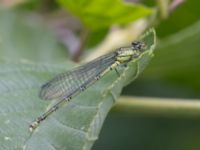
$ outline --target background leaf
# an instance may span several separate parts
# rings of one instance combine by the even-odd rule
[[[44,63],[52,62],[50,63],[57,62],[62,62],[66,60],[67,55],[67,51],[62,48],[58,43],[52,33],[48,31],[44,24],[38,22],[39,18],[29,15],[29,18],[24,18],[26,17],[21,14],[21,16],[17,15],[13,12],[6,11],[4,10],[0,10],[0,20],[1,24],[0,31],[0,59],[2,59],[8,61],[12,61],[16,62],[26,60],[26,61],[41,62],[46,62]]]
[[[155,53],[155,57],[150,63],[150,67],[145,70],[144,74],[135,82],[127,87],[124,91],[125,94],[140,95],[162,97],[171,97],[198,98],[200,95],[199,91],[200,89],[200,80],[199,78],[200,70],[196,68],[200,68],[200,62],[198,58],[200,57],[200,45],[196,43],[200,40],[200,22],[196,22],[196,23],[185,29],[159,41]]]
[[[196,69],[200,66],[200,61],[198,60],[200,57],[200,45],[196,44],[200,39],[200,21],[199,21],[187,28],[167,38],[161,40],[157,48],[156,55],[155,59],[151,62],[151,70],[146,70],[146,75],[148,75],[148,77],[155,78],[162,78],[163,80],[167,80],[177,84],[182,85],[186,87],[191,87],[195,89],[200,89],[200,78],[199,80],[200,69]]]
[[[149,50],[145,52],[141,57],[130,63],[126,69],[122,71],[122,76],[118,77],[114,71],[109,73],[93,86],[82,93],[65,106],[61,108],[55,113],[53,114],[46,120],[30,135],[28,128],[29,125],[33,119],[45,111],[51,104],[47,102],[40,100],[37,95],[40,88],[40,85],[57,73],[64,71],[69,64],[58,64],[60,65],[52,64],[46,65],[30,63],[4,63],[0,64],[1,69],[0,74],[0,91],[1,95],[0,100],[1,103],[0,108],[1,112],[0,121],[2,122],[0,126],[1,131],[0,138],[0,144],[3,149],[19,149],[23,147],[25,149],[49,149],[47,150],[56,149],[68,149],[72,150],[85,149],[90,149],[94,142],[98,137],[98,135],[104,120],[108,112],[119,95],[124,84],[129,82],[138,76],[139,73],[143,70],[147,63],[151,59],[155,42],[155,34],[154,30],[152,30],[142,38],[149,43],[147,43]]]
[[[114,24],[125,24],[129,23],[138,19],[149,15],[152,13],[152,9],[146,7],[138,4],[133,4],[129,3],[119,0],[108,1],[102,0],[77,0],[75,4],[73,1],[67,0],[59,0],[60,4],[74,15],[76,15],[81,20],[84,25],[90,29],[108,28],[110,26]]]

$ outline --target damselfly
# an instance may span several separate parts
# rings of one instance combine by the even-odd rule
[[[61,105],[63,103],[67,101],[70,101],[71,98],[77,95],[84,90],[94,83],[111,70],[113,70],[113,69],[120,75],[117,70],[117,66],[122,65],[126,66],[130,61],[134,59],[139,57],[143,52],[144,51],[146,46],[144,42],[140,41],[136,41],[131,44],[131,45],[127,47],[123,47],[119,48],[113,52],[109,53],[98,58],[81,66],[78,67],[71,71],[65,72],[67,73],[62,73],[56,76],[51,80],[42,86],[39,95],[41,99],[47,100],[58,99],[58,102],[54,105],[48,110],[34,121],[30,126],[30,132],[34,129],[44,120],[52,113],[58,109]]]

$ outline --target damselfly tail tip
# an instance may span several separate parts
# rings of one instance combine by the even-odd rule
[[[29,131],[32,132],[36,129],[39,123],[37,122],[39,121],[36,121],[32,122],[29,126]]]

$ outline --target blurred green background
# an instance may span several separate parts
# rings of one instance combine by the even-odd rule
[[[124,43],[128,43],[131,39],[130,35],[123,32],[123,38],[116,37],[117,33],[122,30],[138,33],[132,36],[140,35],[145,30],[150,27],[155,27],[158,38],[155,56],[148,67],[136,81],[124,88],[122,95],[165,98],[196,99],[200,98],[200,32],[200,2],[196,0],[180,1],[182,0],[166,1],[161,0],[153,1],[128,1],[132,3],[136,2],[141,5],[122,6],[123,1],[107,2],[102,0],[98,0],[77,2],[60,0],[60,1],[47,0],[43,1],[14,0],[10,1],[4,0],[0,2],[1,7],[0,20],[0,62],[9,61],[13,62],[22,61],[27,61],[47,63],[58,63],[71,60],[75,62],[86,60],[88,55],[101,55],[102,46],[107,44],[108,49],[114,47],[111,41],[118,39]],[[111,110],[104,124],[98,140],[95,143],[92,149],[97,150],[107,149],[112,150],[147,150],[200,150],[200,116],[190,117],[167,115],[119,112]],[[134,25],[130,30],[130,24],[138,22],[141,18],[144,22],[138,26]],[[103,6],[108,11],[102,12],[100,6]],[[106,38],[110,34],[111,40]],[[1,36],[6,40],[2,41]]]
[[[154,58],[148,67],[144,72],[142,77],[139,77],[135,82],[123,89],[123,94],[142,96],[164,97],[179,98],[200,98],[200,59],[199,61],[200,53],[200,45],[199,43],[200,39],[199,35],[200,27],[199,21],[200,17],[199,1],[194,0],[192,1],[186,1],[171,14],[169,18],[160,22],[160,23],[156,28],[157,35],[159,40],[158,43],[157,50]],[[112,149],[119,150],[123,149],[130,150],[136,149],[141,150],[196,150],[200,149],[200,122],[199,117],[191,118],[168,116],[132,114],[119,114],[111,113],[106,120],[101,133],[100,138],[95,144],[94,149]]]

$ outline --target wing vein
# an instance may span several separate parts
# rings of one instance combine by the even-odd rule
[[[42,86],[41,89],[39,96],[43,99],[45,100],[58,99],[64,99],[72,96],[80,90],[81,86],[89,87],[87,86],[91,85],[89,84],[95,80],[95,77],[102,73],[104,71],[115,62],[116,53],[111,53],[107,54],[96,59],[90,62],[76,68],[74,70],[59,74],[51,80]]]

